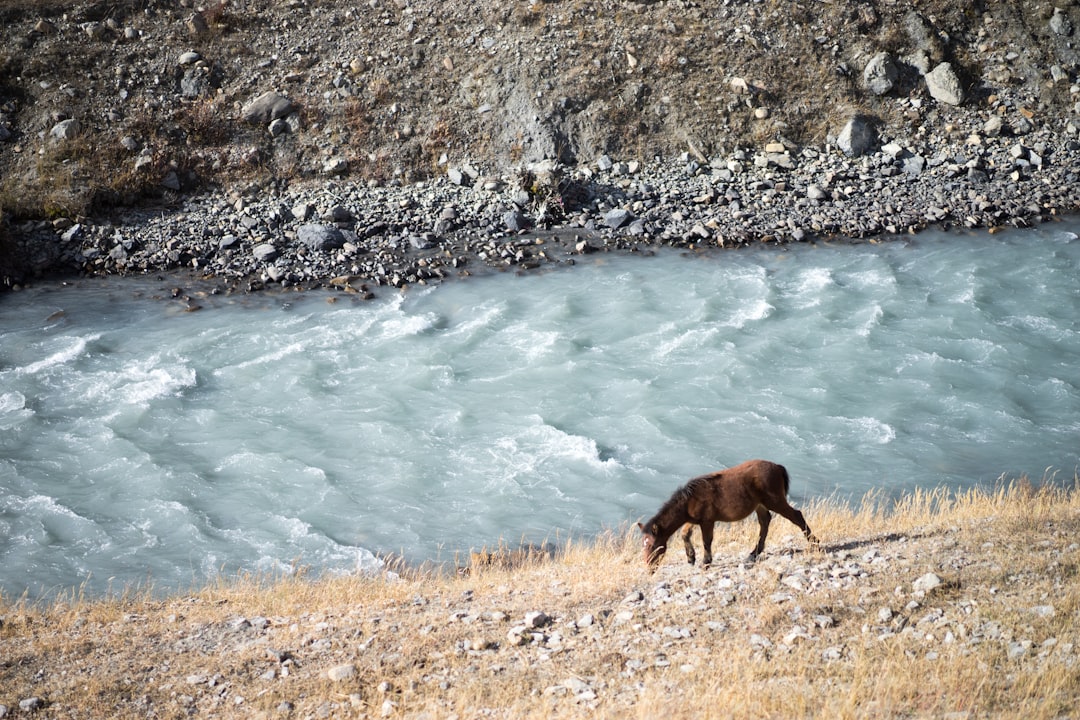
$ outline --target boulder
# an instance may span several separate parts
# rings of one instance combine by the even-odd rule
[[[848,120],[836,138],[836,144],[844,154],[850,157],[859,157],[873,150],[878,145],[878,135],[871,118],[861,115],[857,115]]]
[[[76,119],[72,118],[61,121],[52,127],[50,134],[53,138],[59,140],[73,140],[79,133],[81,128],[79,123]]]
[[[252,254],[256,261],[267,263],[272,262],[278,257],[278,251],[272,244],[266,243],[255,246],[252,250]]]
[[[322,251],[341,248],[345,242],[345,237],[339,229],[331,226],[316,224],[306,224],[299,227],[297,231],[297,240],[313,250]]]
[[[945,62],[938,65],[931,71],[924,76],[929,91],[932,97],[938,101],[947,104],[957,106],[964,102],[964,91],[961,84],[950,63]]]
[[[890,55],[886,51],[876,54],[867,64],[863,73],[863,81],[866,88],[876,95],[884,95],[893,89],[898,77],[898,70]]]
[[[604,223],[610,228],[616,230],[633,221],[634,217],[630,211],[622,208],[615,208],[604,214]]]
[[[286,97],[274,91],[270,91],[263,94],[248,103],[241,109],[241,116],[245,121],[255,123],[268,123],[273,120],[287,116],[293,111],[294,107],[291,101]]]

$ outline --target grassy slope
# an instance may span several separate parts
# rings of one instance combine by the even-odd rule
[[[173,717],[193,713],[221,717],[284,716],[287,701],[294,717],[329,716],[546,717],[1065,717],[1080,701],[1080,657],[1078,653],[1080,493],[1019,484],[996,493],[917,493],[890,504],[870,497],[855,510],[827,501],[803,508],[824,549],[808,553],[793,527],[777,521],[762,559],[753,567],[740,564],[757,530],[751,522],[717,527],[717,565],[707,571],[687,566],[675,549],[655,576],[642,571],[635,533],[612,533],[592,544],[569,547],[552,563],[509,571],[489,570],[458,578],[426,577],[390,582],[370,578],[239,580],[164,599],[138,595],[101,601],[72,597],[46,606],[11,600],[0,603],[0,704],[14,706],[29,696],[44,698],[50,717]],[[554,618],[536,642],[514,645],[507,635],[529,612],[539,610]],[[914,580],[932,570],[947,586],[922,597],[912,589]],[[336,682],[327,677],[328,668],[352,663],[356,675]],[[641,602],[624,601],[636,589],[644,594]],[[574,622],[588,613],[596,619],[591,626]]]

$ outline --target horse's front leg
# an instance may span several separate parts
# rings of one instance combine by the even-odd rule
[[[702,522],[700,526],[704,553],[703,562],[703,567],[712,565],[712,555],[711,548],[713,540],[714,526],[714,522]]]
[[[691,539],[692,533],[694,526],[691,522],[684,525],[681,535],[684,543],[685,551],[688,563],[692,565],[695,563],[696,557],[695,551]],[[704,533],[704,527],[702,529]]]
[[[759,506],[756,510],[759,524],[759,538],[756,546],[749,558],[751,562],[755,561],[763,549],[767,535],[771,519],[771,515],[768,509],[763,506]]]

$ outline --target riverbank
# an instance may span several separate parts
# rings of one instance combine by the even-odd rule
[[[1080,640],[1077,636],[1080,498],[1074,485],[1037,488],[1023,479],[998,492],[917,492],[890,503],[870,496],[854,509],[826,500],[802,508],[823,547],[811,551],[796,530],[779,519],[757,564],[742,563],[757,533],[754,523],[717,526],[716,564],[708,570],[687,566],[675,549],[654,576],[643,571],[636,532],[613,532],[592,543],[562,548],[554,560],[515,568],[481,567],[460,576],[239,579],[161,599],[134,592],[111,600],[72,596],[44,606],[6,598],[0,606],[0,632],[6,653],[0,666],[0,706],[41,710],[52,717],[172,717],[211,713],[218,717],[649,717],[661,712],[672,717],[895,717],[899,716],[1056,718],[1067,716],[1080,700]]]
[[[1073,36],[1078,10],[989,2],[970,12],[936,0],[914,10],[876,1],[844,13],[819,4],[790,8],[750,2],[703,8],[691,2],[477,4],[469,10],[434,2],[370,3],[370,13],[330,0],[288,4],[118,3],[105,18],[95,5],[0,3],[6,33],[0,46],[0,163],[0,212],[0,281],[12,289],[47,274],[91,275],[189,272],[223,292],[328,286],[370,297],[381,287],[401,288],[494,269],[526,272],[595,251],[647,252],[653,247],[714,248],[838,238],[887,238],[929,227],[1019,227],[1080,210],[1080,85]],[[85,66],[112,67],[113,77],[84,73]]]

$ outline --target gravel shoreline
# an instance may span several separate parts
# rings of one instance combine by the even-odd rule
[[[691,153],[644,163],[602,157],[572,169],[545,161],[509,174],[491,176],[463,163],[426,182],[381,185],[332,181],[202,194],[184,199],[175,207],[123,211],[111,218],[28,222],[14,227],[14,238],[29,268],[27,277],[6,280],[13,289],[42,274],[133,275],[188,271],[220,292],[246,292],[272,288],[333,288],[371,298],[379,286],[400,288],[493,270],[529,271],[543,266],[573,264],[575,256],[595,252],[646,252],[658,247],[704,249],[836,239],[885,239],[931,227],[997,228],[1041,223],[1080,210],[1080,143],[1045,126],[1020,135],[999,130],[1000,123],[984,123],[980,113],[951,108],[954,116],[941,123],[942,134],[914,142],[886,137],[850,156],[837,138],[818,148],[769,143],[759,152],[738,151],[711,159]]]

